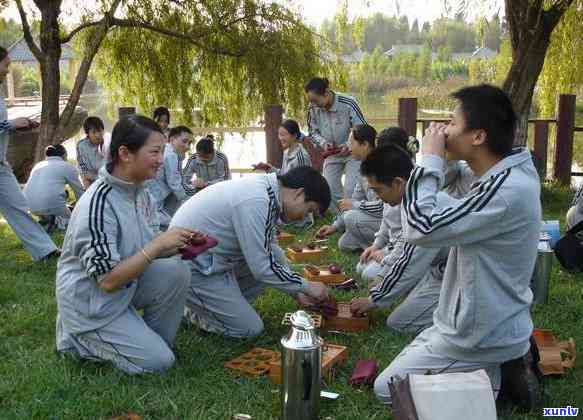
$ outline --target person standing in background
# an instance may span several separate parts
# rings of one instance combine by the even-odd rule
[[[7,161],[7,154],[10,132],[17,130],[31,130],[38,124],[27,118],[18,118],[11,120],[7,120],[7,111],[4,99],[0,94],[0,212],[35,261],[47,260],[53,256],[59,256],[59,251],[48,234],[44,230],[32,217],[28,211],[28,205],[10,165]],[[11,61],[7,50],[0,46],[0,83],[4,81],[8,73]]]
[[[359,174],[360,162],[352,157],[348,140],[351,129],[356,125],[368,124],[356,100],[350,96],[332,91],[329,87],[329,80],[316,77],[309,81],[305,87],[305,91],[308,97],[310,104],[307,123],[310,137],[315,144],[327,153],[334,153],[324,159],[323,174],[331,188],[332,198],[330,209],[334,214],[338,212],[338,201],[344,198],[352,197]],[[342,184],[342,175],[345,175],[344,188]]]

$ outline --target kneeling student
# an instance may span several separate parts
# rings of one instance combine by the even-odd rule
[[[365,178],[359,173],[352,197],[340,200],[339,205],[341,212],[337,216],[333,224],[322,226],[316,234],[320,237],[329,236],[336,232],[344,232],[338,242],[339,249],[344,252],[362,250],[370,246],[375,238],[375,234],[380,228],[383,210],[383,204],[372,189],[370,189]],[[351,131],[349,138],[351,149],[352,158],[360,162],[364,160],[375,148],[376,130],[370,125],[357,125]]]
[[[191,195],[213,184],[231,179],[231,175],[227,156],[219,151],[215,150],[213,135],[209,135],[197,141],[196,148],[196,153],[189,158],[183,173],[185,183],[187,184]],[[195,174],[196,180],[192,181]]]
[[[185,155],[189,148],[192,141],[192,132],[187,126],[178,126],[172,128],[169,132],[168,144],[165,145],[164,152],[164,161],[162,167],[159,169],[155,179],[148,181],[147,187],[152,195],[159,212],[160,222],[162,230],[166,229],[172,216],[178,208],[193,192],[187,185],[182,175],[182,166]]]
[[[394,228],[390,240],[389,253],[382,261],[378,283],[370,288],[370,297],[353,299],[351,303],[351,312],[360,314],[392,305],[398,298],[408,294],[407,298],[391,313],[387,320],[387,325],[397,331],[411,333],[418,332],[432,325],[432,315],[439,299],[442,276],[448,249],[432,248],[424,248],[410,244],[404,238],[399,228]],[[361,174],[367,178],[369,186],[386,203],[394,209],[400,209],[407,185],[407,180],[413,168],[413,163],[409,154],[397,146],[391,145],[374,151],[361,164]]]
[[[291,170],[284,175],[266,174],[218,183],[203,190],[184,203],[174,216],[170,226],[201,230],[207,232],[218,240],[218,245],[190,261],[192,276],[186,304],[190,320],[204,330],[234,337],[248,337],[260,335],[263,330],[263,321],[250,304],[268,285],[294,296],[301,302],[326,300],[328,294],[326,286],[321,283],[307,281],[284,264],[283,252],[274,242],[275,228],[279,219],[285,222],[304,219],[309,212],[324,213],[330,204],[330,190],[325,179],[314,168],[302,167]]]
[[[58,263],[56,279],[56,295],[58,307],[56,342],[58,351],[74,354],[83,359],[112,362],[116,367],[128,373],[136,374],[162,371],[172,366],[175,360],[172,349],[179,324],[182,318],[190,274],[186,263],[176,258],[166,258],[177,254],[191,239],[200,235],[192,230],[179,228],[157,235],[157,212],[143,184],[148,179],[153,178],[162,162],[162,150],[165,139],[158,125],[151,119],[136,114],[122,119],[113,128],[111,147],[111,161],[101,171],[100,176],[79,200],[73,212],[64,242],[62,255]]]
[[[444,275],[439,302],[433,317],[434,325],[417,336],[375,380],[375,392],[380,400],[389,404],[391,400],[388,383],[394,375],[404,378],[407,374],[424,374],[429,370],[442,373],[471,371],[485,369],[491,379],[492,387],[523,408],[532,410],[540,401],[540,387],[530,351],[530,341],[533,325],[530,309],[533,296],[530,283],[536,259],[540,230],[541,211],[540,202],[540,181],[528,149],[513,148],[517,119],[508,96],[499,88],[487,85],[465,87],[451,95],[459,101],[449,125],[431,123],[422,142],[422,158],[409,179],[403,202],[406,240],[413,245],[428,247],[451,247]],[[466,161],[471,169],[471,176],[478,178],[467,195],[443,205],[436,198],[444,183],[446,154],[448,159]]]
[[[67,151],[61,144],[48,146],[45,150],[46,159],[34,166],[23,192],[32,213],[43,219],[54,219],[49,221],[49,228],[54,227],[61,230],[66,230],[71,213],[66,202],[67,195],[65,189],[66,185],[70,186],[74,193],[77,201],[83,193],[83,188],[79,180],[79,176],[75,166],[67,162]]]

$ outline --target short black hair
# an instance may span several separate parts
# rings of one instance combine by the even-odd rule
[[[465,87],[451,94],[451,96],[459,101],[464,118],[465,116],[466,129],[481,129],[485,131],[487,136],[486,143],[490,151],[495,155],[504,157],[510,154],[513,148],[517,124],[517,117],[509,97],[502,89],[488,84],[482,84],[478,85]]]
[[[0,47],[0,61],[4,60],[8,54],[8,50],[5,48],[1,46]]]
[[[287,119],[282,122],[280,126],[284,128],[291,135],[296,137],[296,139],[300,139],[302,136],[299,125],[296,120],[288,119]]]
[[[395,178],[399,177],[408,180],[413,167],[413,162],[408,153],[399,146],[392,144],[381,148],[377,148],[370,153],[361,164],[361,174],[366,177],[375,177],[378,182],[389,186]]]
[[[214,143],[214,137],[211,135],[207,135],[199,140],[196,145],[196,151],[197,153],[201,153],[206,155],[211,154],[215,152]]]
[[[91,117],[86,118],[83,124],[83,128],[86,134],[89,134],[89,131],[93,129],[94,130],[104,130],[104,124],[102,120],[98,117],[94,116],[89,116]]]
[[[384,129],[378,134],[377,142],[379,148],[392,144],[395,144],[406,150],[409,137],[406,131],[400,127],[396,126],[392,126]]]
[[[324,95],[329,87],[329,80],[326,78],[315,77],[310,80],[305,86],[305,93],[311,92],[315,93],[319,95]]]
[[[325,213],[329,206],[331,201],[331,195],[330,188],[326,180],[318,171],[311,167],[297,167],[289,171],[285,174],[277,177],[282,186],[293,189],[303,188],[306,202],[310,201],[318,203],[321,216]]]
[[[375,128],[371,126],[366,124],[358,124],[360,125],[355,125],[352,129],[353,138],[360,144],[367,143],[369,144],[371,148],[375,148],[375,142],[377,134]]]
[[[167,107],[161,106],[156,108],[153,112],[153,120],[157,122],[157,124],[160,118],[160,117],[165,116],[167,117],[168,123],[170,123],[170,113]]]
[[[61,157],[61,158],[65,156],[67,152],[64,146],[60,144],[55,144],[57,145],[50,145],[45,148],[45,156],[48,157]]]
[[[181,135],[183,133],[193,134],[191,129],[185,126],[177,126],[170,129],[168,136],[170,138]]]
[[[122,118],[117,122],[112,131],[110,148],[111,166],[112,167],[118,164],[119,156],[119,148],[124,145],[130,152],[135,153],[144,145],[152,132],[157,132],[163,135],[162,131],[156,122],[149,118],[142,115],[135,114],[129,115]]]

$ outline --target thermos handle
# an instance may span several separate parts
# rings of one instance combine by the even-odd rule
[[[304,384],[304,393],[303,400],[306,401],[310,399],[311,390],[312,384],[312,366],[309,360],[302,361],[302,365]]]

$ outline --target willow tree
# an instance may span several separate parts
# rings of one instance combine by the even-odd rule
[[[40,34],[38,42],[33,38],[27,16],[21,0],[16,0],[27,45],[39,62],[42,82],[42,106],[40,134],[34,160],[40,159],[45,145],[63,141],[62,134],[72,117],[93,62],[98,54],[99,72],[108,74],[106,80],[116,99],[131,98],[145,108],[161,103],[181,106],[188,113],[195,107],[201,108],[206,119],[216,122],[243,122],[267,104],[285,102],[292,109],[299,109],[303,100],[303,84],[308,76],[325,71],[319,58],[316,37],[301,21],[300,17],[282,6],[250,0],[103,0],[96,2],[93,10],[84,15],[78,25],[68,29],[63,27],[60,20],[62,0],[33,0],[40,15]],[[75,41],[81,48],[82,59],[69,100],[61,114],[59,111],[60,71],[59,64],[62,44]]]

